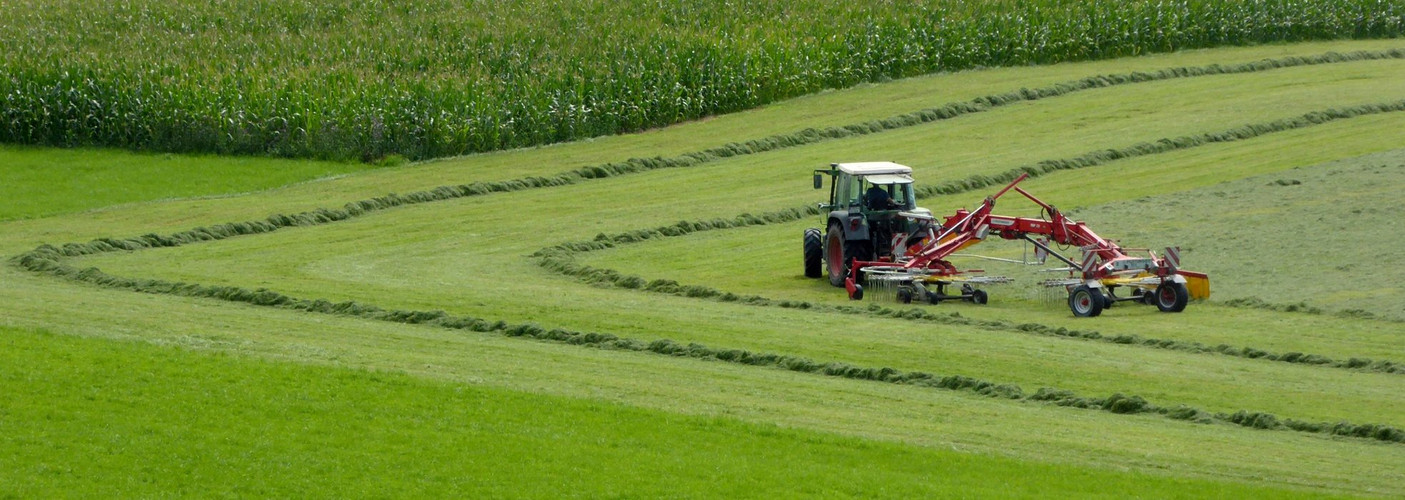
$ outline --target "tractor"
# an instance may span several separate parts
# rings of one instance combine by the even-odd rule
[[[932,212],[916,206],[910,167],[890,162],[866,162],[862,163],[834,163],[830,169],[814,170],[814,189],[823,189],[826,175],[831,179],[829,201],[818,205],[828,214],[825,232],[815,228],[806,229],[804,235],[804,257],[805,275],[814,278],[822,277],[822,267],[827,267],[829,281],[833,286],[844,287],[853,262],[894,258],[894,248],[906,248],[907,242],[893,240],[898,235],[920,235],[929,222],[899,214],[925,215],[930,220]]]

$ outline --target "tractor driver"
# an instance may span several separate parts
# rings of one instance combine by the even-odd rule
[[[869,208],[873,210],[887,210],[901,208],[899,204],[893,201],[892,197],[882,185],[873,184],[867,192],[866,196]]]

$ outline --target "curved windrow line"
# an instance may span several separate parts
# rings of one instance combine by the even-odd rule
[[[577,184],[584,181],[652,171],[657,169],[694,167],[731,157],[761,153],[833,140],[894,130],[986,111],[1013,103],[1061,96],[1080,91],[1128,84],[1204,76],[1249,73],[1285,68],[1372,60],[1405,59],[1405,48],[1376,51],[1358,51],[1345,54],[1331,52],[1310,56],[1294,56],[1235,64],[1169,68],[1156,71],[1094,76],[1035,89],[1022,89],[939,106],[879,120],[822,129],[809,128],[796,132],[725,145],[669,158],[639,158],[582,167],[547,177],[532,176],[502,181],[482,181],[457,185],[446,185],[402,195],[393,193],[368,199],[349,202],[339,209],[320,208],[294,214],[275,214],[261,220],[228,223],[194,229],[170,235],[149,234],[124,240],[100,238],[86,244],[70,243],[61,245],[63,255],[71,257],[112,251],[171,246],[202,241],[214,241],[234,236],[266,233],[287,227],[320,225],[354,218],[370,213],[396,207],[498,193]],[[955,192],[983,186],[949,184],[925,187],[918,195]]]
[[[1405,373],[1405,365],[1394,361],[1352,357],[1342,361],[1321,355],[1296,352],[1276,353],[1250,347],[1235,347],[1223,344],[1211,346],[1199,342],[1149,338],[1133,335],[1104,335],[1096,331],[1072,330],[1031,323],[1016,324],[1004,321],[984,321],[961,317],[957,314],[938,314],[916,308],[900,310],[873,305],[868,307],[834,306],[803,301],[777,300],[755,295],[739,295],[700,285],[683,285],[673,280],[661,279],[650,280],[608,269],[577,264],[574,255],[654,239],[682,236],[697,232],[790,222],[820,215],[821,211],[813,205],[756,215],[743,214],[731,219],[721,218],[703,221],[683,221],[672,225],[608,235],[602,233],[592,240],[565,243],[542,249],[532,255],[542,267],[593,285],[642,290],[679,296],[753,305],[826,311],[973,326],[988,329],[1143,346],[1194,353],[1216,353],[1238,357],[1386,373]],[[1036,177],[1057,171],[1096,167],[1116,160],[1164,153],[1217,143],[1250,139],[1263,135],[1308,127],[1344,119],[1381,113],[1405,111],[1405,100],[1309,113],[1298,117],[1245,126],[1225,131],[1138,144],[1126,148],[1098,150],[1069,159],[1047,160],[1013,169],[993,176],[978,175],[962,180],[917,189],[919,198],[939,194],[954,194],[1004,185],[1024,173]]]
[[[325,207],[293,214],[274,214],[262,220],[227,223],[194,229],[165,236],[152,233],[125,240],[98,238],[86,244],[70,243],[61,245],[63,254],[71,257],[111,251],[173,246],[202,241],[214,241],[234,236],[266,233],[287,227],[320,225],[355,218],[369,213],[396,207],[498,193],[577,184],[583,181],[651,171],[656,169],[694,167],[723,159],[904,128],[989,110],[1014,103],[1061,96],[1080,91],[1128,84],[1204,76],[1249,73],[1284,68],[1373,60],[1405,59],[1405,48],[1376,51],[1358,51],[1345,54],[1331,52],[1310,56],[1293,56],[1228,65],[1212,64],[1204,66],[1169,68],[1156,71],[1094,76],[1030,90],[1026,88],[858,124],[820,129],[808,128],[798,132],[730,144],[669,158],[634,158],[624,161],[582,167],[548,177],[532,176],[502,181],[482,181],[457,185],[446,185],[402,195],[393,193],[368,199],[349,202],[339,209]],[[1052,162],[1073,162],[1068,165],[1041,164],[1024,168],[1036,176],[1039,170],[1082,168],[1082,162],[1116,160],[1126,155],[1152,154],[1139,151],[1110,150],[1091,153],[1071,160],[1056,160]],[[923,187],[917,196],[957,193],[988,186],[989,177],[977,176],[959,182]],[[1331,111],[1309,114],[1301,118],[1311,121],[1340,119]],[[1249,125],[1247,131],[1237,129],[1223,134],[1255,136],[1262,132],[1251,129],[1265,125]],[[1169,140],[1163,139],[1159,144],[1145,146],[1156,149]]]
[[[1225,306],[1246,309],[1255,309],[1289,313],[1297,313],[1313,315],[1332,315],[1340,317],[1396,323],[1405,323],[1405,318],[1394,318],[1359,309],[1348,309],[1336,311],[1331,311],[1310,305],[1305,302],[1283,304],[1279,303],[1270,303],[1256,297],[1248,297],[1231,299],[1218,304]]]
[[[149,234],[126,239],[100,238],[84,244],[43,245],[10,261],[28,271],[104,286],[143,292],[207,298],[405,323],[424,323],[465,330],[497,332],[571,344],[708,358],[751,365],[767,365],[811,373],[945,388],[1006,397],[1019,394],[1022,399],[1123,413],[1153,412],[1181,419],[1374,438],[1394,442],[1405,442],[1405,434],[1392,427],[1371,424],[1307,423],[1260,413],[1212,414],[1186,407],[1157,407],[1138,397],[1083,398],[1064,391],[1046,389],[1026,397],[1015,387],[959,376],[940,377],[920,372],[904,372],[889,368],[864,368],[838,363],[818,363],[789,355],[759,354],[738,350],[718,350],[692,344],[685,346],[668,341],[645,342],[605,334],[585,333],[450,316],[441,311],[395,311],[351,302],[333,303],[323,300],[296,299],[264,289],[258,290],[111,277],[92,267],[80,270],[61,261],[66,257],[174,246],[270,232],[285,227],[319,225],[345,220],[392,207],[494,193],[571,184],[586,180],[664,168],[693,166],[728,157],[895,129],[958,116],[1015,102],[1063,95],[1075,91],[1122,84],[1194,76],[1250,72],[1286,67],[1360,60],[1405,58],[1405,51],[1397,50],[1295,57],[1229,66],[1215,65],[1090,78],[1035,90],[1023,90],[857,125],[805,131],[706,150],[669,159],[639,159],[581,168],[551,178],[537,177],[449,186],[402,195],[394,194],[345,204],[342,209],[322,208],[290,215],[276,214],[265,219],[203,227],[168,235]],[[1111,150],[1092,153],[1069,162],[1049,162],[1023,169],[1034,172],[1086,167],[1121,158],[1230,140],[1366,114],[1401,110],[1405,102],[1309,114],[1289,122],[1246,127],[1217,136],[1190,138],[1186,144],[1171,140],[1135,146],[1129,151]],[[952,193],[985,187],[1002,181],[1003,177],[976,176],[964,182],[925,187],[922,194]],[[784,221],[747,215],[738,218],[748,224]],[[788,220],[815,213],[799,209]],[[679,235],[699,226],[678,226]]]
[[[1205,423],[1224,423],[1259,429],[1280,430],[1363,438],[1393,443],[1405,443],[1405,431],[1388,425],[1341,422],[1308,422],[1260,412],[1213,413],[1185,405],[1166,406],[1153,404],[1140,396],[1117,394],[1105,397],[1085,397],[1068,390],[1044,387],[1029,395],[1019,385],[999,383],[961,375],[941,375],[917,371],[905,371],[887,367],[864,367],[841,362],[822,362],[794,355],[710,347],[695,343],[683,344],[667,339],[646,341],[604,333],[549,329],[531,323],[515,324],[464,316],[454,316],[442,311],[389,310],[352,301],[335,303],[325,300],[299,299],[263,288],[254,290],[227,286],[215,286],[110,276],[94,268],[80,269],[57,263],[58,254],[47,249],[50,264],[37,271],[71,280],[105,287],[146,293],[205,298],[306,312],[330,314],[397,323],[427,325],[456,330],[486,333],[601,349],[694,358],[753,366],[778,368],[802,373],[957,391],[996,398],[1126,414],[1160,415],[1169,419]]]
[[[347,210],[322,209],[291,215],[277,214],[261,220],[202,227],[169,235],[148,234],[128,239],[100,238],[84,244],[70,243],[57,247],[46,245],[11,259],[18,266],[29,271],[49,274],[72,267],[60,261],[65,258],[117,251],[129,251],[219,240],[235,236],[267,233],[283,227],[319,225],[357,217],[367,213],[399,205],[435,201],[451,195],[447,186],[407,197],[391,196],[347,204]],[[701,286],[683,286],[669,280],[646,282],[643,278],[622,275],[616,271],[575,264],[573,254],[659,237],[679,236],[696,231],[788,222],[820,214],[817,208],[809,206],[759,215],[744,214],[733,219],[718,218],[709,221],[681,222],[675,225],[608,236],[603,234],[590,241],[566,243],[540,250],[533,255],[544,267],[592,283],[606,283],[624,288],[642,288],[693,297],[807,309],[820,307],[809,302],[774,300],[756,296],[744,297]],[[1405,100],[1396,102],[1309,113],[1295,118],[1246,126],[1223,132],[1143,143],[1120,149],[1099,150],[1070,159],[1044,161],[991,176],[978,175],[962,180],[920,188],[918,195],[953,194],[1005,184],[1023,172],[1037,177],[1055,171],[1093,167],[1120,159],[1185,149],[1212,143],[1243,140],[1271,133],[1301,128],[1359,116],[1405,110]],[[1243,357],[1396,373],[1405,372],[1405,367],[1395,362],[1357,358],[1341,361],[1314,354],[1288,353],[1277,354],[1248,347],[1217,346],[1125,335],[1112,336],[1035,324],[994,324],[961,318],[975,326],[1197,352],[1212,352]],[[951,322],[955,319],[918,310],[903,311],[838,306],[840,312]]]

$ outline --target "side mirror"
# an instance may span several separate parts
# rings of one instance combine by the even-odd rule
[[[821,189],[823,186],[823,179],[821,174],[815,173],[813,179],[814,189]]]

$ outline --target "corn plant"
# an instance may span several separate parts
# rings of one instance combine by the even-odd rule
[[[1376,0],[1253,0],[960,2],[903,0],[864,2],[813,0],[743,6],[698,2],[516,0],[475,5],[446,0],[406,3],[381,0],[124,1],[12,0],[0,5],[0,68],[0,142],[68,146],[95,145],[145,150],[372,160],[391,155],[420,159],[542,144],[639,130],[753,107],[828,88],[972,67],[1054,63],[1204,47],[1283,41],[1400,36],[1405,28],[1405,3]]]

